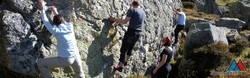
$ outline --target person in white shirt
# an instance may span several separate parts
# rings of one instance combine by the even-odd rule
[[[74,70],[75,70],[77,78],[85,78],[84,75],[81,58],[79,52],[76,42],[76,41],[72,23],[67,23],[61,15],[57,12],[57,8],[53,6],[50,9],[54,15],[52,25],[49,21],[46,15],[45,10],[45,4],[44,0],[39,0],[38,3],[38,7],[41,11],[41,18],[45,26],[52,35],[56,38],[57,42],[56,48],[59,56],[55,57],[46,58],[38,60],[37,65],[39,70],[44,78],[52,78],[51,74],[48,68],[55,67],[66,67],[71,65]]]
[[[177,25],[174,31],[174,36],[175,38],[174,45],[178,43],[178,35],[180,31],[184,29],[186,20],[186,16],[184,12],[181,11],[181,9],[178,9],[174,12],[176,12],[177,15],[178,13],[178,18]]]

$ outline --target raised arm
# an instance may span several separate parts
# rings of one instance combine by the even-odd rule
[[[58,15],[59,14],[56,7],[54,6],[53,5],[50,9],[51,11],[54,15]]]
[[[132,11],[130,10],[128,10],[127,15],[125,19],[117,19],[111,16],[110,15],[109,20],[120,23],[121,24],[127,24],[130,20],[132,16]]]
[[[40,15],[43,22],[45,26],[49,31],[50,33],[55,34],[56,34],[56,28],[54,28],[54,27],[49,21],[46,15],[45,10],[45,6],[46,2],[45,4],[44,0],[39,0],[38,5],[38,7],[41,11],[41,15]]]
[[[113,17],[110,17],[109,20],[117,22],[121,24],[127,24],[131,18],[132,17],[127,17],[124,19],[117,19]]]

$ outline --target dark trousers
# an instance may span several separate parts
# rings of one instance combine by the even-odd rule
[[[163,66],[157,70],[156,74],[153,75],[152,78],[168,78],[169,74],[172,69],[171,65],[169,63],[167,67]]]
[[[122,45],[120,51],[121,52],[119,61],[124,64],[126,64],[125,58],[125,54],[130,56],[131,55],[133,54],[131,53],[133,48],[135,44],[139,39],[140,37],[141,31],[134,30],[132,29],[128,29],[124,36],[123,40],[122,41]]]
[[[175,39],[174,43],[175,45],[178,41],[178,36],[180,31],[184,29],[184,25],[177,25],[174,31],[174,35]]]

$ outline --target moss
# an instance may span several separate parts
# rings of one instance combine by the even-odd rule
[[[247,41],[248,40],[243,37],[238,37],[236,40],[235,44],[230,46],[230,52],[237,56],[239,56],[242,52],[243,50],[249,47],[249,42]]]
[[[203,18],[207,20],[214,20],[219,18],[219,16],[214,14],[207,14],[203,12],[198,12],[194,9],[184,9],[185,14],[186,12],[187,18]]]
[[[184,1],[183,3],[182,1],[184,8],[185,8],[188,9],[186,8],[191,9],[196,9],[195,3],[191,2]]]
[[[248,46],[247,48],[242,51],[239,58],[243,59],[241,58],[245,59],[243,58],[248,59],[250,58],[250,53],[249,55],[250,49]]]
[[[152,78],[149,76],[137,75],[133,75],[128,77],[126,78]]]
[[[242,30],[244,31],[240,31],[240,35],[243,35],[250,34],[250,30]]]
[[[200,47],[193,50],[188,53],[186,53],[187,58],[191,60],[195,63],[195,68],[191,69],[188,70],[193,71],[194,71],[195,75],[194,73],[193,77],[199,77],[203,78],[204,77],[208,77],[210,74],[210,70],[225,66],[228,66],[226,65],[230,64],[231,60],[233,57],[233,56],[229,51],[229,46],[223,42],[220,41],[220,42],[215,43]]]
[[[221,6],[226,6],[227,4],[237,2],[239,0],[216,0],[216,3]]]

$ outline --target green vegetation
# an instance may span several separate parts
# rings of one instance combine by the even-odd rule
[[[216,3],[219,5],[224,6],[229,3],[233,3],[239,0],[216,0]]]
[[[240,57],[237,58],[242,59],[249,59],[250,57],[249,58],[250,54],[249,55],[250,51],[250,48],[249,47],[247,48],[241,52]]]
[[[188,75],[190,75],[190,77],[194,77],[203,78],[210,76],[210,70],[214,70],[212,69],[227,67],[230,63],[234,56],[235,55],[231,55],[233,54],[229,52],[229,46],[223,42],[221,41],[219,42],[215,42],[217,43],[210,44],[196,48],[189,52],[184,54],[184,57],[194,63],[191,65],[195,65],[195,67],[193,68],[188,68],[184,70],[194,71],[193,72],[193,73]],[[225,68],[221,70],[226,70],[226,68]]]
[[[250,30],[244,30],[240,32],[240,35],[243,35],[250,34]]]
[[[126,78],[152,78],[149,76],[137,75],[133,75],[128,77]]]
[[[186,1],[184,2],[182,2],[184,7],[184,8],[189,9],[196,9],[195,3],[194,2],[190,2]]]
[[[207,20],[214,20],[219,18],[219,16],[214,14],[207,14],[203,12],[198,12],[194,9],[184,9],[185,14],[186,12],[187,18],[203,18]]]
[[[237,56],[241,56],[240,55],[243,51],[244,50],[249,47],[249,41],[246,41],[248,40],[243,37],[239,37],[239,39],[238,37],[234,45],[231,45],[230,50],[230,52]]]
[[[202,12],[197,12],[197,10],[196,6],[194,2],[194,0],[183,0],[182,2],[185,9],[184,10],[185,14],[186,12],[187,18],[203,18],[207,20],[214,20],[219,18],[219,16],[215,14],[209,14]]]

